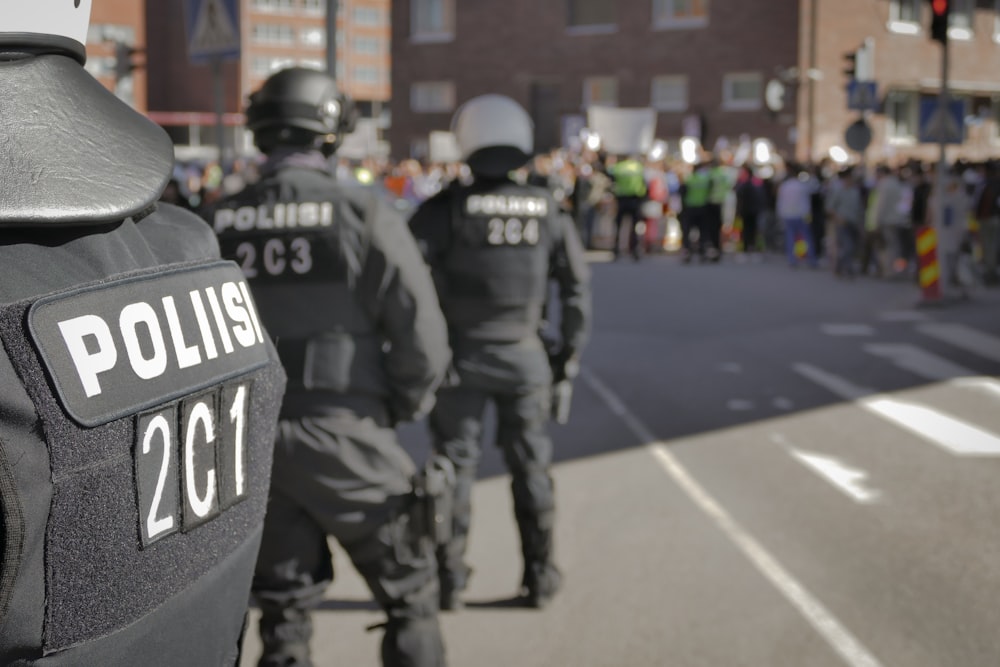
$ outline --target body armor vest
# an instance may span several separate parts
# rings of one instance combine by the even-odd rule
[[[360,395],[381,399],[389,394],[383,365],[382,337],[375,328],[374,306],[358,299],[358,283],[365,280],[368,238],[363,197],[337,184],[331,176],[313,169],[289,168],[274,174],[220,204],[211,217],[224,256],[238,262],[253,290],[262,317],[276,341],[277,350],[288,375],[288,394],[282,414],[288,417],[321,414]]]
[[[445,290],[441,297],[442,307],[454,335],[462,338],[495,342],[515,342],[537,335],[547,294],[548,268],[553,245],[553,218],[557,214],[555,202],[544,189],[504,182],[498,185],[475,185],[465,188],[456,188],[452,194],[452,229],[450,246],[444,261]]]
[[[81,234],[89,263],[37,267],[60,251],[36,243],[19,250],[0,248],[1,272],[35,272],[51,279],[38,293],[0,302],[0,378],[5,381],[0,430],[0,493],[3,535],[0,559],[0,663],[7,665],[235,665],[266,502],[278,405],[285,378],[238,266],[186,250],[212,246],[211,234],[198,220],[174,212],[93,235]],[[49,229],[44,236],[50,240],[64,232]],[[143,227],[159,238],[143,238]]]

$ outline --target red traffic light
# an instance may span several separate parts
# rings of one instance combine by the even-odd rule
[[[932,9],[933,13],[937,16],[943,16],[947,14],[949,7],[949,0],[931,0]]]

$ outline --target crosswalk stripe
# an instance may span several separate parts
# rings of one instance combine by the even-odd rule
[[[935,445],[960,456],[1000,456],[1000,438],[989,432],[928,407],[899,400],[886,394],[875,393],[838,376],[808,364],[799,363],[792,365],[795,371],[843,399],[851,401],[860,407],[889,420]]]
[[[985,333],[961,324],[939,323],[930,323],[917,326],[919,332],[992,361],[1000,362],[1000,338]]]
[[[889,398],[873,398],[864,400],[864,407],[889,419],[897,424],[932,443],[961,456],[991,456],[1000,455],[1000,438],[991,433],[930,408]]]
[[[964,377],[978,376],[976,372],[957,364],[916,346],[908,344],[884,343],[873,343],[864,346],[865,351],[871,354],[888,359],[897,366],[923,378],[938,381],[944,381]]]

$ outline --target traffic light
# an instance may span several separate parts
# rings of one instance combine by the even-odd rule
[[[844,54],[845,64],[844,75],[850,80],[855,80],[857,73],[858,49]]]
[[[951,0],[930,0],[932,14],[931,25],[931,38],[944,44],[947,44],[948,36],[948,29]]]
[[[131,75],[134,70],[141,65],[134,61],[134,56],[141,53],[144,50],[135,48],[126,43],[118,40],[114,45],[115,61],[114,68],[115,78],[117,82]]]

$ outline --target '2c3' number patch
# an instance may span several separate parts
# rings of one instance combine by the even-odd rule
[[[251,386],[249,382],[233,382],[207,393],[187,398],[136,417],[136,438],[134,454],[139,514],[139,531],[143,548],[180,530],[187,532],[209,521],[247,496],[247,426]]]

